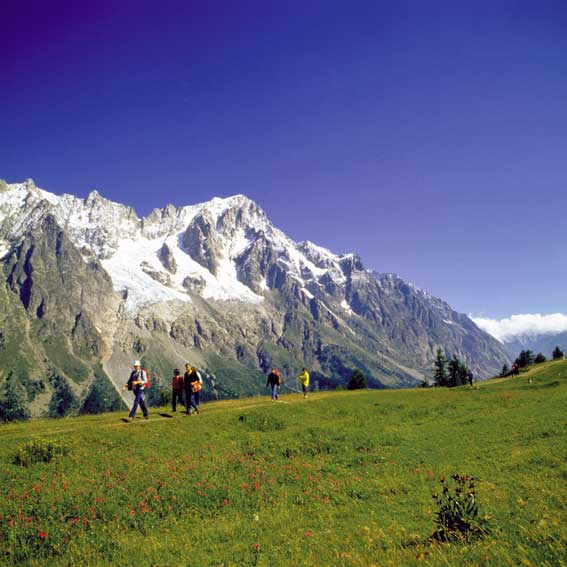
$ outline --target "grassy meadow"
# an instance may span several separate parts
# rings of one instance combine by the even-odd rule
[[[540,364],[516,379],[495,379],[471,388],[395,390],[314,393],[306,400],[297,394],[283,395],[277,404],[264,397],[203,404],[200,416],[167,413],[169,408],[154,409],[150,419],[123,423],[124,413],[0,425],[0,564],[8,566],[210,566],[491,566],[567,566],[567,361]],[[479,510],[490,530],[483,538],[442,543],[432,540],[437,506],[431,494],[440,490],[440,479],[456,473],[475,476]],[[19,466],[13,461],[21,446],[33,439],[38,443],[53,442],[64,451],[51,462]]]

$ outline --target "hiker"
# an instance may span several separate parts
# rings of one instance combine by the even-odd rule
[[[191,416],[191,408],[193,408],[195,413],[199,414],[200,393],[202,386],[202,379],[197,369],[188,363],[185,366],[186,371],[184,375],[184,383],[186,403],[186,413]]]
[[[304,398],[307,398],[307,394],[309,385],[310,377],[309,373],[306,368],[302,368],[302,372],[299,376],[299,379],[301,383],[303,392]]]
[[[127,389],[133,391],[135,397],[133,406],[129,414],[128,420],[131,421],[135,416],[139,405],[141,409],[144,417],[144,419],[149,419],[149,413],[145,401],[145,396],[144,392],[146,384],[148,383],[148,379],[146,371],[141,368],[141,364],[139,360],[133,362],[133,369],[126,385]]]
[[[281,374],[274,368],[272,368],[270,373],[267,378],[266,387],[270,386],[272,393],[272,401],[278,400],[278,386],[281,385]]]
[[[184,388],[184,379],[178,368],[173,370],[174,375],[172,379],[172,411],[176,413],[177,400],[181,406],[184,406],[183,394]]]
[[[473,382],[474,376],[471,370],[469,369],[467,373],[467,379],[471,387],[473,386]]]
[[[519,370],[519,366],[515,361],[512,366],[511,373],[512,376],[519,376],[520,372]]]

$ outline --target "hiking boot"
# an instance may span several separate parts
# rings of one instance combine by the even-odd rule
[[[145,415],[143,418],[146,420],[149,420],[149,415]]]

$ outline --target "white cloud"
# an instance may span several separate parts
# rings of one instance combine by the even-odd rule
[[[493,336],[501,342],[507,342],[517,337],[526,335],[533,336],[547,334],[556,334],[567,331],[567,314],[556,313],[547,315],[537,314],[519,314],[506,318],[500,320],[480,317],[471,317],[476,325]]]

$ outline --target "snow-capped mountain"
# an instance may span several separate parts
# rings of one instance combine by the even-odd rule
[[[109,377],[114,386],[123,383],[131,358],[140,357],[165,382],[171,369],[189,360],[208,370],[210,390],[221,397],[262,391],[259,373],[276,364],[292,377],[304,365],[312,368],[315,381],[321,387],[343,384],[354,367],[361,367],[374,387],[412,385],[424,378],[438,345],[464,358],[481,376],[496,372],[508,358],[500,345],[465,316],[454,312],[447,304],[393,275],[366,270],[357,254],[337,255],[308,241],[296,243],[271,224],[261,207],[243,195],[182,207],[168,206],[140,219],[132,208],[109,201],[93,190],[86,199],[49,193],[28,182],[17,184],[0,183],[0,255],[6,282],[0,301],[5,308],[0,320],[0,378],[10,375],[29,391],[38,412],[65,386],[71,391],[78,405],[100,398],[100,383]]]
[[[543,353],[546,357],[550,357],[555,347],[559,346],[561,350],[566,350],[567,340],[567,315],[563,313],[543,314],[535,313],[533,314],[518,314],[500,319],[494,319],[483,317],[472,317],[473,321],[482,329],[500,341],[513,358],[517,357],[521,350],[531,350],[535,353]]]

